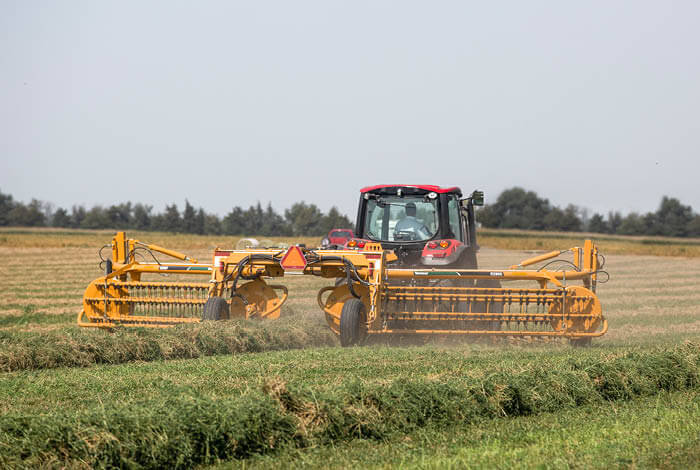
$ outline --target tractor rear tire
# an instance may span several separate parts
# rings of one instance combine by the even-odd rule
[[[214,296],[207,299],[203,309],[202,320],[206,321],[209,320],[220,320],[229,318],[229,307],[225,299],[217,296]]]
[[[360,343],[365,337],[364,327],[365,308],[363,303],[358,298],[351,298],[344,303],[341,313],[340,324],[340,336],[341,346],[346,347],[352,346]]]

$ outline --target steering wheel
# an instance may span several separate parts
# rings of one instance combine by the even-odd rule
[[[394,234],[394,239],[396,240],[409,241],[413,241],[418,240],[416,231],[395,231]]]

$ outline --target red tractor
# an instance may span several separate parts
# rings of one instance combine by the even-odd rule
[[[398,258],[391,266],[405,268],[429,268],[478,269],[477,258],[476,226],[474,206],[483,206],[483,192],[475,191],[468,197],[464,198],[459,187],[444,188],[431,185],[379,185],[362,188],[355,230],[356,237],[347,242],[346,247],[362,249],[368,242],[380,242],[383,249],[392,249]],[[434,280],[413,278],[399,283],[414,286],[472,287],[490,289],[501,289],[501,282],[493,279],[456,279]],[[484,322],[475,329],[500,330],[500,322]],[[503,302],[495,302],[490,306],[495,311],[503,311]],[[465,303],[458,308],[467,308]]]
[[[476,241],[476,229],[474,206],[483,205],[483,192],[475,191],[465,199],[459,187],[444,188],[431,185],[379,185],[362,188],[356,224],[355,237],[346,243],[347,248],[362,248],[367,242],[374,241],[380,242],[383,248],[394,250],[398,258],[396,265],[404,267],[449,267],[467,269],[477,269],[476,252],[478,248]]]

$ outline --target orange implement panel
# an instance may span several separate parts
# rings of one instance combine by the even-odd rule
[[[287,272],[291,274],[296,273],[302,273],[306,267],[307,263],[306,259],[300,247],[298,246],[290,246],[289,248],[280,262],[280,266]]]

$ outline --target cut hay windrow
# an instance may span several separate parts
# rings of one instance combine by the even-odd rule
[[[56,467],[103,467],[184,468],[273,452],[283,448],[325,445],[355,439],[384,439],[430,425],[452,425],[502,417],[522,416],[654,395],[660,392],[696,389],[700,384],[700,345],[690,343],[671,349],[657,349],[652,351],[569,359],[553,367],[532,362],[512,370],[501,370],[484,377],[452,378],[446,381],[416,380],[399,380],[386,384],[364,384],[352,378],[343,381],[333,391],[315,392],[307,388],[292,388],[279,379],[270,379],[262,390],[250,392],[235,399],[217,399],[189,392],[153,401],[129,404],[100,404],[89,410],[73,413],[62,411],[40,415],[7,415],[0,417],[0,465],[13,468]]]
[[[116,364],[134,361],[149,361],[173,359],[187,359],[220,354],[232,354],[335,345],[337,341],[331,332],[321,328],[308,328],[304,325],[295,324],[294,320],[282,320],[268,324],[252,321],[235,320],[222,322],[206,322],[195,325],[183,325],[166,329],[151,330],[138,328],[132,329],[117,329],[112,332],[72,328],[43,332],[0,331],[0,371],[6,372],[33,369],[45,369],[63,367],[85,367],[98,364]]]

